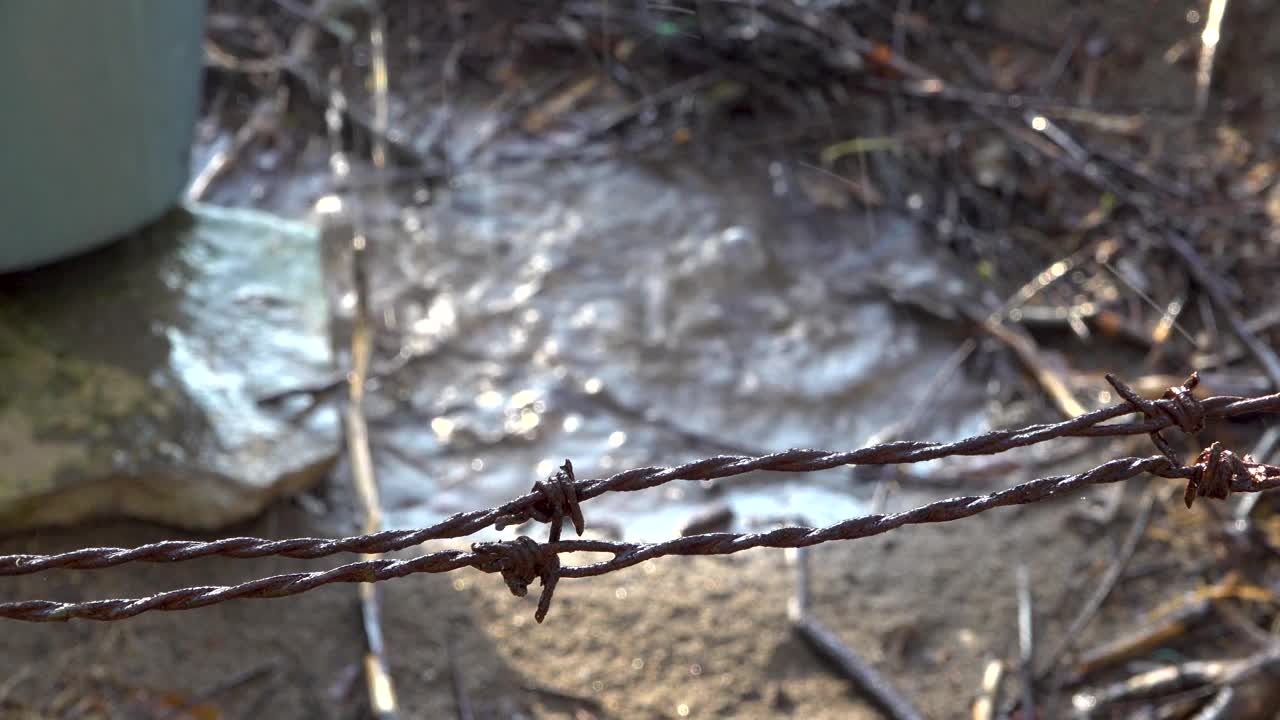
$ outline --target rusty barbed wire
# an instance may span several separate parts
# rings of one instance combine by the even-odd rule
[[[495,508],[457,513],[433,525],[413,530],[392,530],[337,539],[308,537],[276,540],[240,536],[210,541],[164,541],[131,548],[87,548],[54,555],[0,555],[0,576],[24,575],[54,569],[101,569],[133,562],[166,563],[215,556],[243,559],[277,556],[299,559],[315,559],[340,553],[378,554],[402,550],[430,540],[465,537],[490,526],[518,525],[531,519],[572,517],[576,530],[581,533],[579,504],[609,492],[639,491],[677,480],[698,481],[728,477],[757,471],[812,472],[843,466],[905,464],[956,456],[990,455],[1063,437],[1090,437],[1152,434],[1180,424],[1187,416],[1186,402],[1199,404],[1192,412],[1199,418],[1222,418],[1261,412],[1280,413],[1280,393],[1256,397],[1218,396],[1197,400],[1188,393],[1196,382],[1194,374],[1182,387],[1171,388],[1170,397],[1133,404],[1128,400],[1059,423],[1033,425],[1014,430],[998,430],[948,443],[897,441],[841,452],[807,449],[793,449],[761,456],[719,455],[671,467],[644,467],[624,471],[603,479],[574,480],[571,465],[530,492]],[[1104,422],[1135,412],[1144,413],[1146,420],[1111,425]],[[560,504],[559,497],[573,502]]]
[[[797,548],[882,534],[906,525],[948,522],[963,519],[999,507],[1027,504],[1092,485],[1123,481],[1145,473],[1176,479],[1198,478],[1205,472],[1202,465],[1181,466],[1160,455],[1143,458],[1132,457],[1113,460],[1082,473],[1042,478],[988,494],[947,498],[900,513],[866,515],[821,528],[794,526],[756,533],[712,533],[682,537],[659,543],[632,543],[602,540],[574,540],[540,543],[524,535],[513,540],[474,543],[471,551],[438,551],[407,560],[382,559],[352,563],[328,570],[272,576],[232,586],[193,587],[165,592],[145,598],[102,600],[74,603],[41,600],[0,603],[1,618],[39,622],[62,621],[78,618],[107,621],[127,619],[145,612],[188,610],[238,599],[287,597],[333,583],[378,582],[420,573],[441,573],[469,567],[489,573],[499,572],[515,595],[524,596],[535,578],[542,582],[542,592],[535,617],[540,623],[545,617],[558,579],[600,576],[664,556],[724,555],[755,548]],[[1280,466],[1246,463],[1243,472],[1230,478],[1231,492],[1256,492],[1280,488]],[[609,553],[612,559],[584,565],[561,567],[559,555],[578,552]]]
[[[877,535],[905,525],[955,521],[998,507],[1026,504],[1090,485],[1123,481],[1145,473],[1187,481],[1186,503],[1199,496],[1225,498],[1232,492],[1257,492],[1280,487],[1280,467],[1258,463],[1248,456],[1239,457],[1216,442],[1199,454],[1192,465],[1183,465],[1159,431],[1174,426],[1191,433],[1203,427],[1205,418],[1280,411],[1280,393],[1250,399],[1226,396],[1198,400],[1190,394],[1198,379],[1194,374],[1159,400],[1145,400],[1111,375],[1107,379],[1126,402],[1059,423],[1035,425],[1013,431],[995,431],[952,443],[894,442],[846,452],[791,450],[764,456],[719,456],[668,468],[639,468],[598,480],[578,481],[568,460],[556,475],[535,485],[534,491],[496,508],[457,514],[427,529],[384,532],[335,540],[308,538],[272,541],[255,538],[231,538],[209,542],[170,541],[132,548],[90,548],[60,554],[0,556],[0,575],[21,575],[53,569],[93,569],[133,562],[174,562],[215,555],[242,559],[274,555],[296,558],[317,558],[342,552],[379,553],[403,549],[426,540],[467,535],[492,523],[500,526],[530,519],[551,523],[550,540],[541,544],[525,535],[513,540],[472,544],[472,552],[450,551],[429,553],[410,560],[370,560],[323,571],[272,576],[232,586],[191,587],[142,598],[66,603],[42,600],[0,603],[0,617],[28,621],[57,621],[75,618],[116,621],[154,610],[189,610],[235,599],[286,597],[332,583],[382,581],[411,574],[448,572],[465,567],[500,573],[513,593],[522,597],[534,579],[540,579],[543,588],[535,618],[542,622],[559,578],[601,575],[666,555],[720,555],[758,547],[792,548]],[[580,536],[584,526],[579,502],[607,492],[637,490],[676,480],[707,480],[759,470],[807,472],[845,465],[907,463],[955,455],[993,454],[1059,437],[1127,435],[1149,433],[1162,455],[1116,459],[1081,473],[1040,478],[992,493],[949,498],[891,515],[876,514],[853,518],[824,528],[786,527],[762,533],[710,533],[645,544],[592,540],[559,541],[560,527],[567,514]],[[608,561],[562,568],[560,553],[600,552],[614,555]],[[1144,414],[1144,421],[1107,425],[1100,423],[1131,412]]]

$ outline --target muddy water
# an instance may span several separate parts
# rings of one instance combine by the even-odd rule
[[[455,178],[443,188],[376,187],[369,170],[353,169],[359,189],[347,197],[345,209],[371,239],[371,302],[381,329],[377,364],[400,368],[373,385],[369,408],[375,456],[389,526],[408,527],[505,501],[571,458],[579,477],[596,477],[639,466],[674,463],[719,453],[760,453],[792,447],[847,449],[863,445],[908,418],[910,437],[942,440],[983,431],[984,388],[962,373],[934,388],[930,383],[966,334],[929,318],[945,311],[949,296],[973,295],[963,274],[912,221],[886,211],[863,212],[841,183],[803,166],[757,160],[646,164],[613,156],[550,163],[502,161]],[[845,469],[805,475],[761,474],[711,484],[687,483],[592,500],[588,522],[642,538],[668,536],[712,503],[731,506],[737,529],[782,516],[826,524],[864,511],[872,490]],[[333,189],[326,143],[312,139],[292,170],[271,152],[245,163],[208,198],[218,204],[251,204],[296,218]],[[332,301],[339,336],[354,307],[345,257],[331,263]],[[913,416],[912,408],[928,392],[933,412]]]
[[[452,513],[501,503],[571,458],[579,477],[596,477],[638,466],[675,463],[711,454],[765,452],[793,447],[854,448],[904,419],[961,339],[886,296],[885,288],[942,299],[959,284],[911,222],[897,216],[817,208],[780,166],[725,170],[612,163],[536,164],[459,177],[446,188],[399,205],[366,198],[356,211],[373,241],[373,303],[383,327],[383,355],[409,361],[377,385],[369,410],[388,524],[397,527],[419,526]],[[842,469],[809,475],[759,475],[712,484],[686,483],[596,499],[588,512],[590,523],[641,538],[669,536],[712,502],[733,507],[737,529],[780,516],[827,524],[863,511],[871,490]],[[981,392],[962,375],[932,390],[940,412],[913,419],[912,436],[943,439],[983,430]],[[351,296],[338,294],[338,312],[350,312]]]

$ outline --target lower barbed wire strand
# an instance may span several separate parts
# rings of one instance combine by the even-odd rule
[[[811,472],[849,465],[875,465],[913,463],[953,456],[994,454],[1062,437],[1146,434],[1173,426],[1174,421],[1166,416],[1129,423],[1102,425],[1105,421],[1135,412],[1129,403],[1121,403],[1057,423],[1034,425],[1015,430],[998,430],[949,443],[897,441],[844,452],[794,449],[762,456],[716,456],[672,467],[647,467],[628,470],[603,479],[575,481],[574,488],[579,502],[613,491],[638,491],[676,480],[708,480],[763,470],[781,472]],[[345,552],[375,554],[397,551],[431,540],[466,537],[499,521],[514,523],[513,518],[530,518],[532,510],[543,498],[539,492],[530,492],[495,508],[459,513],[431,526],[412,530],[395,530],[344,538],[299,538],[276,540],[247,537],[229,538],[212,541],[165,541],[132,548],[89,548],[51,555],[0,555],[0,576],[24,575],[54,569],[100,569],[132,562],[178,562],[213,556],[244,559],[277,556],[299,559],[314,559]],[[1199,401],[1206,417],[1228,417],[1250,413],[1280,411],[1280,393],[1252,398],[1217,396]]]
[[[276,575],[232,586],[213,586],[193,587],[170,591],[144,598],[103,600],[78,603],[64,603],[42,600],[0,603],[0,617],[37,622],[63,621],[75,618],[109,621],[126,619],[150,611],[171,611],[195,609],[238,599],[286,597],[303,593],[324,585],[339,583],[379,582],[412,574],[447,572],[475,565],[483,559],[479,555],[458,551],[441,551],[406,560],[379,559],[352,563],[323,571]]]
[[[891,515],[872,515],[854,518],[823,528],[787,527],[759,533],[714,533],[683,537],[659,543],[641,544],[599,540],[569,540],[530,546],[551,554],[586,552],[613,554],[612,559],[584,565],[557,567],[556,577],[593,577],[620,570],[655,558],[674,555],[724,555],[759,547],[793,548],[878,535],[909,524],[940,523],[966,518],[996,507],[1027,504],[1092,485],[1122,481],[1147,473],[1172,478],[1189,478],[1197,472],[1195,467],[1176,466],[1163,456],[1115,459],[1083,473],[1042,478],[984,495],[949,498]],[[187,610],[238,599],[287,597],[333,583],[377,582],[419,573],[440,573],[471,567],[487,572],[511,571],[492,555],[479,552],[440,551],[405,560],[381,559],[352,563],[328,570],[272,576],[232,586],[196,587],[170,591],[145,598],[101,600],[73,604],[42,600],[0,603],[0,617],[33,622],[62,621],[77,618],[108,621],[126,619],[145,612]],[[1256,464],[1253,476],[1236,476],[1231,482],[1233,492],[1256,492],[1280,487],[1280,467]]]

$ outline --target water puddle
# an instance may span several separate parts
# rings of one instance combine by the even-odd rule
[[[956,282],[928,253],[913,224],[889,213],[847,221],[847,215],[788,210],[794,203],[743,177],[767,177],[766,173],[713,174],[691,168],[661,168],[620,162],[527,166],[462,177],[424,205],[365,212],[372,225],[374,305],[403,366],[380,382],[371,414],[387,521],[393,527],[421,526],[452,513],[501,503],[571,458],[579,477],[598,477],[636,466],[667,465],[719,453],[760,453],[792,447],[853,448],[903,418],[961,340],[884,296],[885,285],[918,287]],[[848,469],[803,476],[780,475],[736,480],[712,489],[695,482],[593,500],[588,517],[636,538],[669,536],[713,500],[731,506],[739,526],[779,515],[829,523],[861,512],[870,489],[854,487]],[[913,428],[914,435],[942,439],[982,430],[982,393],[959,378],[941,387],[934,411]]]
[[[376,366],[387,370],[371,382],[368,412],[387,525],[408,528],[509,500],[571,458],[579,477],[600,477],[638,466],[668,465],[716,454],[755,454],[795,447],[858,448],[909,417],[911,438],[945,440],[986,430],[984,389],[960,373],[944,383],[933,382],[965,336],[932,319],[956,295],[972,296],[952,259],[941,258],[912,220],[887,211],[860,212],[846,186],[814,169],[760,160],[648,163],[607,155],[551,163],[507,160],[464,173],[438,189],[394,183],[388,192],[364,180],[342,202],[370,240],[371,301],[379,328]],[[712,488],[696,482],[598,498],[590,503],[588,522],[640,539],[669,536],[712,503],[729,506],[738,530],[775,517],[831,522],[863,512],[872,490],[843,469],[807,475],[771,474],[734,479]],[[252,165],[214,190],[210,201],[231,204],[245,201],[295,218],[331,188],[324,149],[312,142],[296,163],[306,169],[283,183],[280,168]],[[339,251],[328,258],[335,347],[341,351],[355,301],[347,282],[349,260]],[[931,393],[928,413],[912,413],[922,395]]]

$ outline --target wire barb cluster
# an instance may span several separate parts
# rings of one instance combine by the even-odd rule
[[[549,538],[550,542],[559,541],[565,513],[568,513],[577,534],[581,536],[585,529],[585,522],[579,503],[576,481],[571,461],[567,459],[560,469],[546,480],[537,481],[532,491],[542,496],[542,501],[532,505],[526,511],[531,519],[550,525]],[[501,530],[508,525],[524,522],[526,518],[518,514],[499,517],[495,522],[495,528]]]
[[[1207,497],[1219,499],[1227,499],[1235,485],[1248,482],[1257,477],[1259,472],[1265,472],[1265,468],[1257,463],[1248,454],[1242,458],[1224,447],[1218,442],[1214,442],[1198,456],[1195,466],[1199,472],[1189,479],[1184,496],[1186,507],[1191,508],[1195,497]]]
[[[559,579],[561,566],[558,554],[547,549],[550,544],[543,546],[525,535],[510,541],[476,543],[472,549],[479,555],[491,559],[488,566],[497,568],[513,594],[519,597],[525,596],[529,586],[536,577],[541,580],[542,590],[535,616],[536,621],[541,623],[548,612],[554,588]]]
[[[513,593],[522,597],[536,578],[542,589],[535,618],[543,621],[559,578],[597,576],[662,556],[730,554],[757,547],[796,548],[873,536],[907,525],[955,521],[998,507],[1027,504],[1092,485],[1117,482],[1148,474],[1187,481],[1185,500],[1189,508],[1196,497],[1224,498],[1233,492],[1258,492],[1280,487],[1280,467],[1258,463],[1213,443],[1187,466],[1160,432],[1173,426],[1189,434],[1201,431],[1207,419],[1280,411],[1280,393],[1252,398],[1226,396],[1198,399],[1191,394],[1199,379],[1194,375],[1156,400],[1146,400],[1113,376],[1106,376],[1124,402],[1057,423],[991,432],[950,443],[892,442],[845,452],[797,449],[762,456],[722,455],[671,467],[641,467],[601,479],[578,480],[569,461],[530,492],[498,507],[456,514],[424,529],[382,532],[339,539],[307,538],[272,540],[242,537],[210,541],[166,541],[133,548],[88,548],[59,554],[0,556],[0,575],[22,575],[57,569],[80,570],[105,568],[133,562],[168,563],[213,556],[245,559],[272,556],[311,559],[342,553],[380,554],[403,549],[434,539],[464,537],[490,526],[503,527],[533,520],[549,524],[549,539],[544,544],[526,536],[495,542],[474,543],[471,553],[456,551],[431,552],[408,560],[375,559],[343,565],[330,570],[272,576],[232,586],[192,587],[141,598],[65,603],[42,600],[0,603],[0,617],[25,621],[120,620],[153,610],[188,610],[236,599],[286,597],[332,583],[383,581],[412,574],[449,572],[466,567],[501,575]],[[987,494],[947,498],[899,513],[860,516],[823,528],[785,527],[759,533],[711,533],[681,537],[658,543],[630,543],[596,540],[560,540],[561,527],[567,515],[580,537],[586,527],[580,503],[608,492],[641,490],[677,480],[708,480],[759,471],[810,472],[842,466],[911,463],[951,456],[995,454],[1061,437],[1134,435],[1149,434],[1161,455],[1114,459],[1082,473],[1041,478]],[[609,560],[562,567],[560,554],[577,552],[608,553]],[[1105,422],[1137,411],[1144,420],[1115,424]]]
[[[1149,419],[1165,418],[1188,434],[1196,433],[1203,429],[1205,422],[1205,411],[1203,405],[1190,393],[1199,383],[1198,373],[1193,372],[1181,386],[1168,388],[1160,400],[1153,401],[1142,398],[1130,387],[1108,372],[1105,377],[1107,381],[1126,402]],[[1172,461],[1177,462],[1177,454],[1158,429],[1151,431],[1150,436],[1157,448]]]

